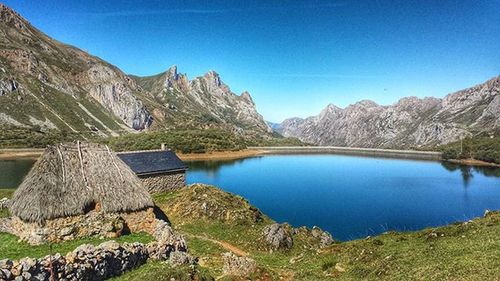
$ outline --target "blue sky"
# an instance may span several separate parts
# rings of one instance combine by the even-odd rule
[[[304,117],[316,114],[330,102],[342,107],[363,99],[370,99],[382,104],[390,104],[407,95],[442,97],[448,93],[474,85],[500,74],[500,0],[385,1],[381,0],[359,1],[236,1],[165,1],[93,0],[77,1],[57,0],[43,1],[10,0],[2,2],[20,13],[38,28],[56,39],[76,46],[116,65],[128,74],[151,75],[164,71],[175,63],[181,73],[186,73],[190,78],[201,75],[211,69],[216,70],[236,94],[248,89],[265,119],[276,122],[292,116]]]

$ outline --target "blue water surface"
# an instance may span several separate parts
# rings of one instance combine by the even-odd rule
[[[232,161],[202,161],[188,162],[189,169],[187,177],[188,183],[203,183],[215,185],[227,191],[243,196],[263,212],[278,222],[287,222],[295,226],[318,226],[330,232],[337,240],[348,240],[377,234],[390,230],[415,230],[467,220],[482,215],[486,209],[493,210],[500,210],[500,169],[490,168],[477,168],[438,162],[347,156],[340,155],[269,155]]]

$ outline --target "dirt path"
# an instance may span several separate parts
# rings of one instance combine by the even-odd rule
[[[229,243],[224,241],[221,241],[210,238],[206,236],[196,235],[191,234],[187,234],[187,236],[211,242],[219,245],[225,249],[232,252],[237,255],[240,256],[246,256],[250,255],[248,253]]]

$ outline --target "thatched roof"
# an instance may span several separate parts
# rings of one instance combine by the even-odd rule
[[[103,212],[119,212],[140,210],[154,205],[148,192],[137,177],[126,164],[121,161],[107,146],[95,144],[79,143],[62,144],[48,147],[25,178],[15,193],[11,202],[10,210],[11,214],[25,221],[34,222],[42,222],[49,219],[84,214],[92,205],[99,204]]]

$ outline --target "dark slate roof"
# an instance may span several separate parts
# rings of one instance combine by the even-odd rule
[[[171,171],[182,170],[186,170],[187,166],[181,161],[173,151],[165,150],[159,150],[157,151],[131,152],[121,153],[117,154],[119,158],[127,164],[137,175],[146,174],[150,174],[163,173]]]

